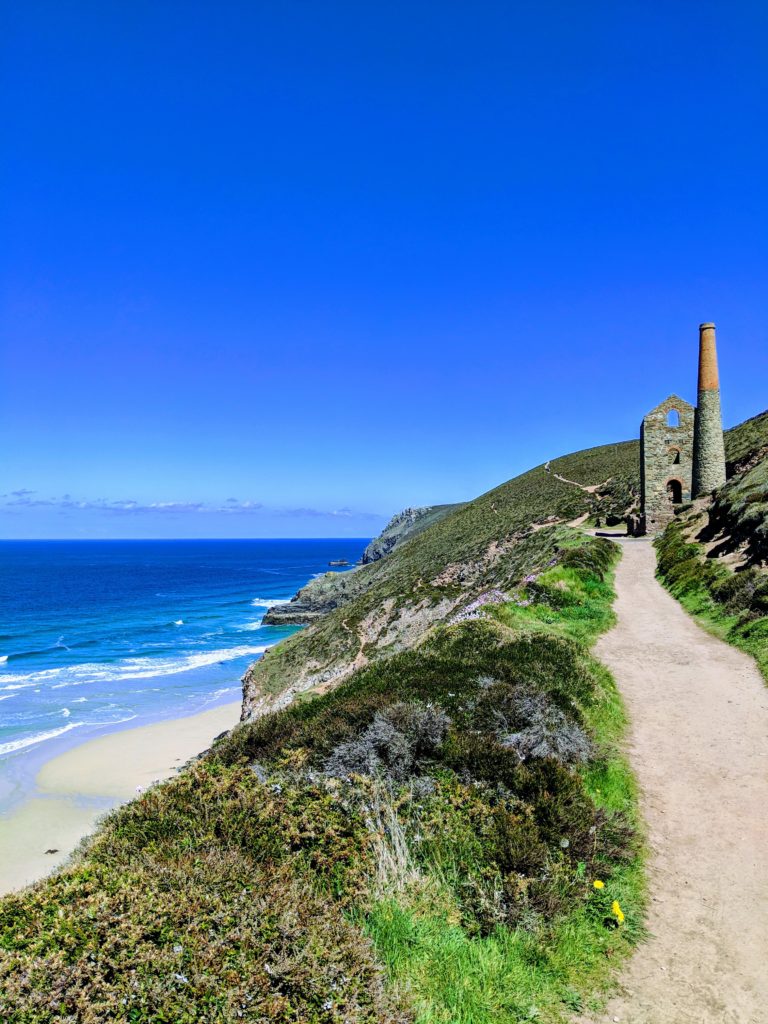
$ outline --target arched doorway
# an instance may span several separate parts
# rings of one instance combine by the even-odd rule
[[[675,479],[667,481],[667,494],[671,503],[676,504],[682,504],[682,485],[680,481]]]

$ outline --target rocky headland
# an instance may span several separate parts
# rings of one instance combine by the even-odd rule
[[[361,568],[372,564],[389,554],[407,540],[411,539],[462,506],[458,503],[415,508],[409,507],[393,516],[379,536],[373,539],[364,550],[359,566],[348,572],[329,572],[312,580],[297,592],[288,604],[275,605],[269,608],[263,620],[265,625],[308,625],[324,614],[334,610],[358,594],[366,585],[365,578],[358,575]]]

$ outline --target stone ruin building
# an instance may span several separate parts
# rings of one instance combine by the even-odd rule
[[[641,426],[641,517],[639,523],[630,525],[630,531],[639,535],[660,532],[674,517],[676,507],[695,498],[706,495],[726,482],[726,468],[714,323],[700,324],[698,395],[697,408],[673,394],[646,415]]]

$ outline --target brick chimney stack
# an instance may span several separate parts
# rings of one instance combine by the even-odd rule
[[[700,324],[698,395],[694,433],[694,447],[692,493],[693,498],[708,494],[725,483],[726,477],[725,455],[715,334],[715,325],[711,323]]]

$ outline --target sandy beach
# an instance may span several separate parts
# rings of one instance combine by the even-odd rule
[[[172,776],[181,765],[207,747],[217,734],[234,726],[239,719],[241,705],[238,700],[195,715],[124,730],[91,740],[46,762],[36,777],[36,793],[0,821],[0,895],[40,879],[67,860],[82,838],[91,832],[98,818],[110,808],[133,797],[138,789]]]

